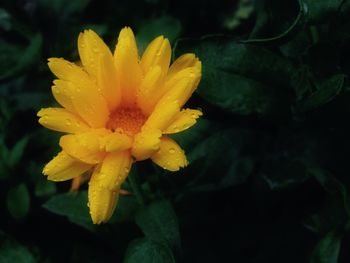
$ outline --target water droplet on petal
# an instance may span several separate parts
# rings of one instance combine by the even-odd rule
[[[174,148],[170,148],[169,151],[170,154],[174,154],[175,153],[175,149]]]

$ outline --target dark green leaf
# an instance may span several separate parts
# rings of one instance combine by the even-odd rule
[[[312,23],[323,22],[327,19],[336,14],[336,13],[339,9],[341,5],[344,1],[342,0],[324,0],[320,1],[316,0],[303,0],[306,4],[308,8],[309,16],[309,21]]]
[[[345,76],[342,74],[338,74],[331,77],[316,84],[317,90],[313,92],[310,96],[304,99],[297,103],[297,107],[296,108],[297,112],[306,112],[317,108],[329,102],[335,98],[342,91],[344,84]]]
[[[123,263],[141,263],[139,262],[146,263],[176,263],[173,255],[171,249],[164,245],[160,243],[155,242],[146,238],[141,239],[137,239],[130,243],[125,256]]]
[[[298,0],[298,6],[299,10],[295,18],[290,22],[286,19],[285,12],[289,12],[284,9],[279,9],[280,5],[288,5],[288,3],[272,0],[265,0],[262,8],[259,10],[256,25],[251,38],[245,41],[245,43],[266,44],[270,45],[284,43],[289,40],[297,34],[304,26],[307,20],[308,11],[308,7],[302,0]],[[270,24],[279,26],[283,25],[283,32],[277,32],[275,36],[260,36],[260,39],[253,36],[263,35],[266,27],[270,27],[272,25]],[[276,16],[279,21],[281,15],[283,16],[282,23],[276,23]],[[278,13],[282,12],[282,14]]]
[[[40,58],[42,46],[42,36],[38,33],[31,38],[28,45],[25,49],[19,48],[9,44],[2,43],[0,46],[0,54],[1,52],[0,59],[1,64],[0,71],[0,80],[13,76],[29,68],[34,64],[37,63]]]
[[[12,27],[11,16],[5,9],[1,8],[0,9],[0,29],[2,29],[6,31],[9,31],[11,28]]]
[[[334,232],[330,232],[324,236],[318,243],[315,248],[311,257],[310,263],[337,263],[340,249],[341,241],[341,237],[337,234]]]
[[[4,235],[0,232],[0,262],[3,263],[36,263],[37,261],[32,254],[26,247],[21,245],[15,241],[9,239]]]
[[[93,224],[91,220],[87,205],[87,191],[80,191],[78,192],[73,192],[56,195],[51,198],[42,206],[51,212],[56,214],[65,216],[72,222],[92,231],[96,228]]]
[[[7,199],[6,201],[8,210],[12,216],[13,217],[17,219],[22,218],[26,216],[29,210],[30,206],[30,197],[29,192],[26,185],[22,183],[22,184],[10,189],[7,194]]]
[[[160,35],[164,35],[164,37],[168,38],[171,43],[178,37],[181,32],[182,27],[180,21],[174,17],[166,16],[161,17],[149,20],[143,23],[139,28],[136,35],[137,41],[139,48],[141,54],[148,44],[156,37]]]
[[[139,207],[140,206],[135,197],[136,196],[130,195],[120,195],[116,209],[111,219],[110,220],[111,223],[116,222],[124,222],[133,221],[134,219],[135,214]]]
[[[146,237],[152,240],[160,243],[165,244],[170,247],[180,248],[181,244],[180,237],[179,228],[176,214],[170,202],[165,200],[153,202],[149,205],[141,207],[136,215],[136,221],[137,225],[141,228]]]
[[[41,176],[35,186],[35,195],[39,197],[42,197],[51,195],[55,193],[56,191],[56,184],[53,182],[48,181],[47,179],[42,176]]]
[[[201,82],[197,92],[205,99],[213,104],[231,112],[245,115],[254,113],[263,114],[281,114],[289,111],[288,103],[288,86],[290,81],[294,74],[294,68],[288,61],[264,48],[245,44],[239,43],[229,38],[216,36],[218,37],[208,37],[197,40],[184,40],[177,42],[176,51],[177,56],[186,52],[193,52],[199,57],[203,65],[203,72]]]
[[[28,143],[28,139],[30,139],[26,136],[24,136],[24,137],[17,141],[16,143],[10,151],[8,157],[7,162],[8,160],[8,165],[9,167],[13,167],[17,165],[21,159],[23,154],[24,150]]]

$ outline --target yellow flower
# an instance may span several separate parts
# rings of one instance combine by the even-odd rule
[[[61,152],[43,168],[43,172],[51,181],[63,181],[75,178],[88,171],[92,173],[88,190],[89,207],[92,220],[95,224],[108,221],[114,211],[122,184],[126,178],[133,162],[150,158],[156,164],[169,171],[177,171],[188,164],[184,152],[174,140],[167,136],[187,129],[196,123],[196,119],[202,115],[201,111],[192,109],[181,109],[197,87],[201,77],[201,62],[192,54],[181,55],[170,67],[171,49],[168,39],[161,36],[155,38],[146,49],[141,58],[139,58],[135,37],[131,29],[127,27],[120,32],[114,54],[97,34],[91,30],[87,30],[79,35],[78,46],[82,67],[61,58],[49,58],[48,66],[58,79],[54,80],[52,88],[53,95],[62,108],[45,108],[38,111],[39,123],[47,128],[65,133],[60,139]]]

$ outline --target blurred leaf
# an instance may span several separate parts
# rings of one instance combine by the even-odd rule
[[[16,47],[10,44],[5,43],[1,43],[0,48],[0,60],[1,64],[0,71],[0,80],[13,76],[29,68],[34,64],[37,63],[40,58],[42,46],[42,36],[38,33],[31,38],[28,46],[24,49]]]
[[[40,5],[45,8],[43,9],[51,10],[58,14],[64,18],[72,15],[75,14],[83,12],[84,10],[91,0],[77,0],[73,1],[67,0],[40,0]]]
[[[268,44],[279,44],[284,43],[294,37],[305,25],[307,20],[308,6],[301,0],[297,1],[299,10],[295,18],[289,22],[289,17],[284,14],[289,11],[290,9],[293,10],[293,8],[288,8],[288,11],[284,7],[290,4],[274,0],[264,0],[258,2],[263,2],[262,8],[258,8],[258,11],[256,24],[251,37],[243,43]],[[271,24],[278,27],[282,25],[284,30],[282,32],[278,32],[275,36],[265,36],[265,28],[271,26]],[[282,22],[276,23],[276,20],[284,20]],[[282,19],[279,17],[282,16]],[[256,36],[260,35],[260,37]]]
[[[180,237],[179,228],[176,214],[170,202],[166,200],[163,200],[154,202],[149,205],[141,207],[137,213],[135,218],[136,224],[140,227],[147,238],[153,241],[155,241],[173,248],[180,248],[181,244]]]
[[[179,20],[173,17],[169,16],[161,16],[163,17],[156,18],[143,22],[140,26],[137,32],[136,36],[139,49],[141,54],[146,47],[152,40],[160,35],[164,35],[164,37],[168,38],[171,43],[180,35],[182,28],[181,24]]]
[[[9,239],[4,235],[0,232],[0,262],[3,263],[36,263],[37,261],[29,250],[25,247],[14,241]]]
[[[297,112],[306,112],[317,108],[329,102],[335,98],[342,90],[344,85],[345,76],[342,74],[337,74],[323,81],[319,81],[316,85],[316,91],[314,92],[308,97],[298,102],[296,108]]]
[[[256,147],[257,135],[246,130],[225,129],[214,133],[206,138],[202,139],[199,143],[191,148],[187,155],[188,159],[191,164],[187,169],[186,173],[193,174],[195,175],[192,181],[188,183],[188,186],[191,191],[208,191],[219,190],[234,186],[245,182],[252,172],[255,164],[253,157],[250,154],[252,147]],[[217,176],[213,176],[213,174],[217,174]]]
[[[342,3],[347,1],[339,0],[324,0],[320,1],[314,0],[303,0],[306,4],[308,8],[309,18],[310,23],[322,22],[324,23],[326,19],[330,18],[331,16],[336,14],[336,13],[339,9]]]
[[[29,136],[24,136],[24,137],[17,141],[13,147],[9,152],[9,154],[7,158],[8,165],[9,167],[13,167],[17,165],[21,159],[23,155],[24,150],[28,143],[29,138],[27,137]]]
[[[96,226],[92,223],[89,212],[87,204],[88,200],[87,199],[87,191],[80,191],[78,192],[72,192],[56,195],[51,198],[42,206],[51,212],[60,215],[67,217],[71,222],[81,226],[91,231],[95,230]]]
[[[276,160],[269,165],[267,165],[263,168],[262,177],[266,183],[267,183],[271,190],[281,190],[290,187],[295,186],[306,181],[310,176],[305,165],[301,161],[297,160],[288,160],[286,161]]]
[[[11,30],[12,24],[11,20],[11,16],[5,9],[1,8],[0,9],[0,29],[7,31]]]
[[[193,52],[199,57],[203,65],[203,72],[201,82],[197,92],[206,100],[215,105],[234,113],[245,115],[254,113],[275,115],[289,112],[288,86],[294,74],[295,70],[291,63],[279,56],[264,48],[245,44],[239,43],[229,38],[216,36],[218,37],[206,37],[199,40],[182,40],[177,43],[175,52],[177,56],[186,52]]]
[[[25,217],[29,211],[30,205],[30,197],[28,189],[26,185],[22,183],[22,184],[10,189],[7,194],[7,198],[6,202],[7,204],[7,208],[9,212],[12,216],[13,217],[17,219]]]
[[[144,239],[139,239],[132,241],[129,245],[124,258],[123,263],[141,263],[139,262],[146,263],[175,263],[174,257],[170,248],[165,245],[155,242],[146,238],[142,238]]]
[[[138,210],[140,206],[138,202],[135,197],[136,196],[130,195],[120,195],[116,209],[111,219],[110,220],[111,223],[116,222],[126,222],[133,221],[137,210]]]
[[[340,249],[341,241],[341,237],[337,234],[334,232],[330,232],[320,240],[316,246],[312,254],[311,258],[310,263],[337,263]]]
[[[39,179],[35,186],[35,195],[39,197],[49,196],[55,193],[57,188],[55,183],[47,180],[44,176],[39,176],[42,178],[40,179]]]

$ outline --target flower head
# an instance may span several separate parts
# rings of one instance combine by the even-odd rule
[[[78,48],[82,66],[67,61],[61,58],[49,58],[48,66],[58,79],[54,80],[52,88],[53,95],[62,108],[45,108],[38,111],[39,123],[47,128],[65,133],[60,139],[61,152],[44,167],[43,173],[52,181],[62,181],[75,178],[88,171],[92,174],[89,183],[88,193],[90,213],[94,224],[108,221],[115,208],[122,184],[126,178],[134,161],[149,159],[168,171],[176,171],[188,164],[184,152],[175,141],[166,135],[183,131],[195,124],[197,118],[203,114],[198,110],[182,108],[197,87],[201,77],[201,62],[192,54],[181,55],[170,67],[171,49],[168,39],[161,36],[155,38],[146,49],[140,59],[134,35],[131,29],[127,27],[121,30],[115,50],[114,55],[100,37],[93,31],[87,30],[80,34],[78,40]]]

